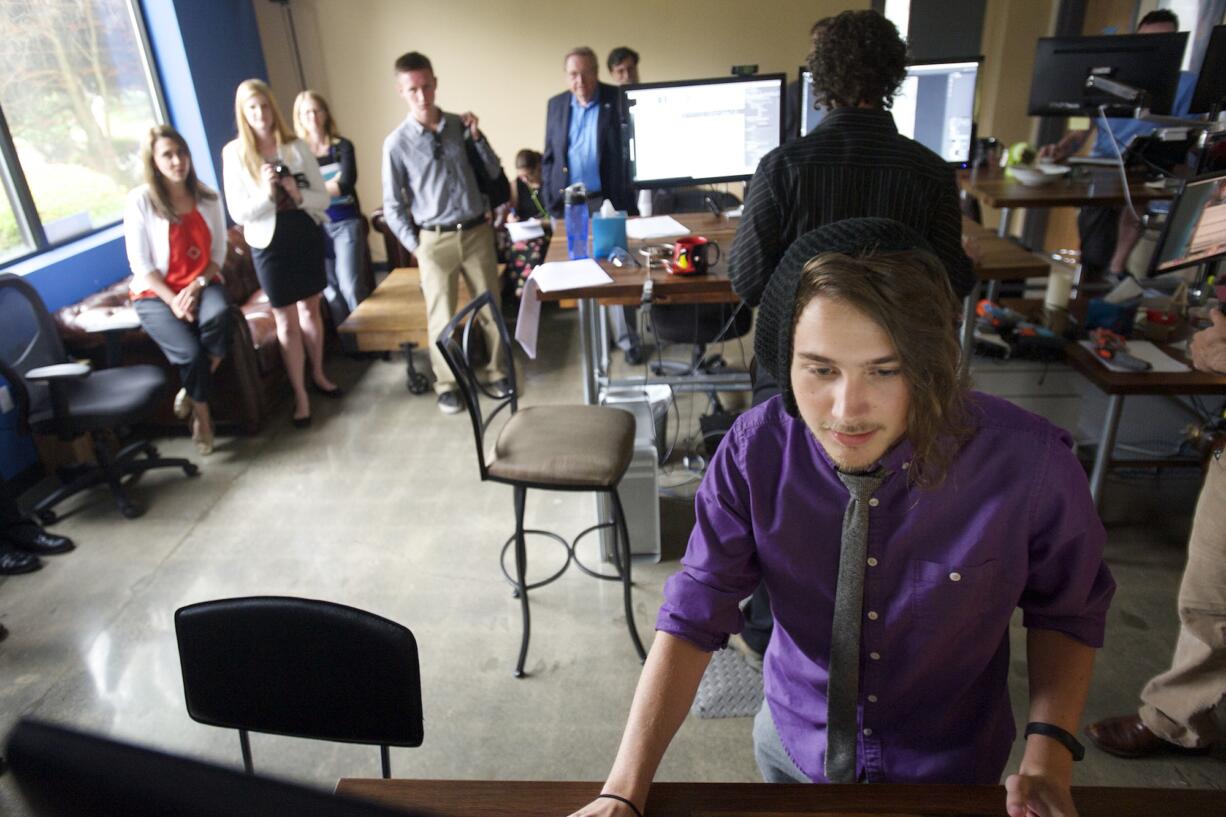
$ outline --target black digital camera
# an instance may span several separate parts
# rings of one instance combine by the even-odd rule
[[[291,172],[288,166],[280,160],[276,160],[272,163],[275,174],[277,174],[278,178],[282,178],[291,175]]]

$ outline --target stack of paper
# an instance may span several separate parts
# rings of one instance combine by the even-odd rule
[[[540,265],[534,269],[525,286],[522,296],[516,326],[515,338],[531,359],[535,359],[539,329],[540,301],[537,293],[612,283],[612,279],[592,258],[562,262],[552,262]]]
[[[691,231],[679,222],[670,216],[653,216],[655,217],[637,218],[627,220],[626,231],[628,239],[648,240],[689,234]]]

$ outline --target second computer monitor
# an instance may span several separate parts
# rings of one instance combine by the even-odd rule
[[[969,163],[974,134],[976,97],[979,69],[982,57],[966,59],[917,62],[907,67],[907,74],[894,99],[891,111],[899,133],[918,141],[950,163]],[[808,71],[801,71],[801,118],[802,135],[812,131],[825,113],[814,107],[812,76]]]
[[[626,143],[632,184],[637,187],[669,187],[750,179],[763,155],[781,144],[784,74],[628,85],[621,88],[626,127]]]
[[[1171,207],[1163,234],[1151,263],[1151,273],[1156,274],[1220,259],[1226,256],[1226,173],[1217,173],[1187,181]]]
[[[1187,38],[1187,32],[1170,33],[1041,38],[1037,43],[1028,109],[1029,115],[1063,116],[1098,115],[1101,105],[1109,116],[1130,116],[1138,105],[1104,89],[1087,87],[1087,79],[1093,76],[1144,92],[1144,99],[1138,100],[1154,114],[1170,114],[1177,90],[1180,65]]]

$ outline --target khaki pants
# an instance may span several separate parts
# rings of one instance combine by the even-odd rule
[[[1181,583],[1178,602],[1181,625],[1171,668],[1150,681],[1141,693],[1140,718],[1155,734],[1173,743],[1189,748],[1207,746],[1220,737],[1213,708],[1226,696],[1226,458],[1219,452],[1210,462],[1205,483],[1199,498],[1188,548],[1188,560]]]
[[[454,376],[434,342],[460,307],[457,303],[458,275],[462,274],[474,299],[488,289],[494,296],[494,309],[500,309],[494,231],[490,225],[484,224],[469,230],[439,233],[424,229],[419,233],[419,246],[416,251],[427,314],[430,359],[436,378],[434,389],[440,395],[457,389]],[[490,379],[495,380],[508,376],[505,366],[505,351],[498,331],[493,321],[483,314],[481,324],[490,356],[487,372]]]

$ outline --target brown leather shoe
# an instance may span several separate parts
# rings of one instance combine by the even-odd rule
[[[1151,731],[1142,721],[1136,713],[1128,715],[1107,718],[1087,726],[1085,730],[1088,737],[1095,746],[1112,755],[1123,758],[1141,758],[1163,752],[1186,753],[1204,753],[1208,749],[1188,749],[1169,742]]]

